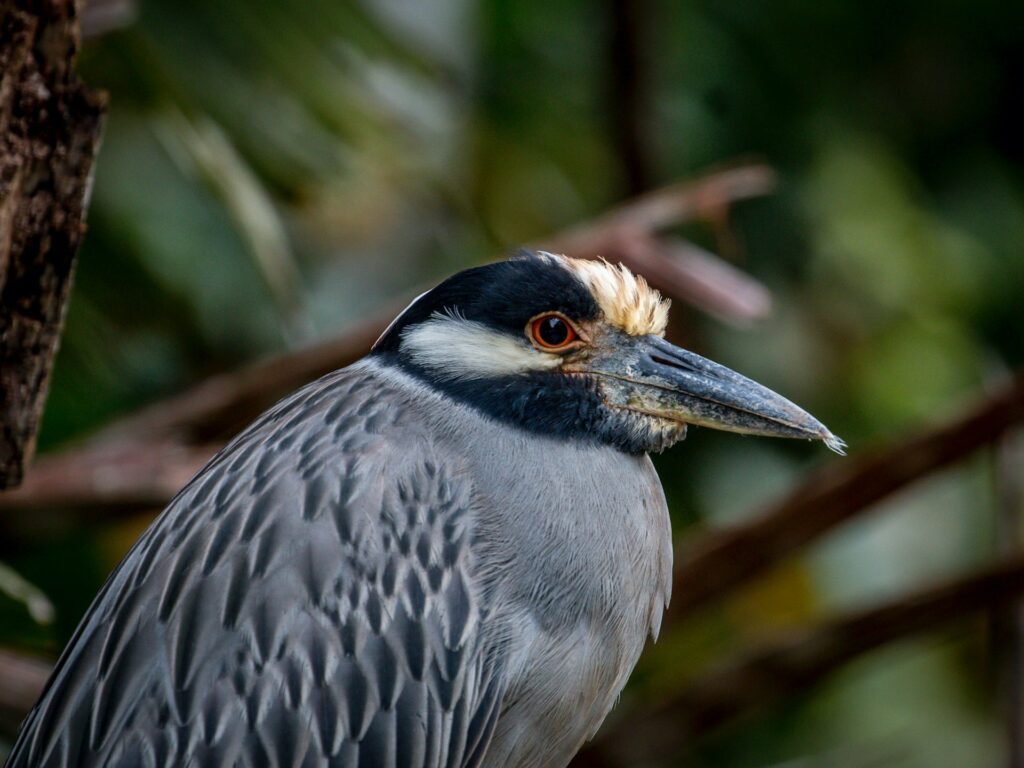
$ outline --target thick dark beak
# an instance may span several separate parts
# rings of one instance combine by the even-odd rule
[[[672,344],[657,336],[621,338],[617,340],[617,364],[612,367],[611,356],[595,361],[594,372],[620,380],[609,392],[624,407],[677,421],[745,434],[821,440],[832,450],[842,454],[845,444],[810,414],[776,393],[727,368]]]

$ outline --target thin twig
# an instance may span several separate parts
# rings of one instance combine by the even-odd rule
[[[574,766],[610,766],[646,763],[678,753],[693,737],[763,705],[808,688],[848,661],[896,640],[936,628],[976,612],[1019,599],[1024,590],[1024,556],[1017,556],[962,577],[830,620],[818,626],[785,634],[755,647],[687,685],[656,707],[635,710],[609,725]],[[618,745],[627,745],[628,759]]]
[[[602,254],[606,245],[625,235],[655,233],[691,220],[703,218],[706,212],[716,211],[725,205],[769,194],[774,191],[778,180],[775,172],[766,165],[754,163],[726,168],[708,173],[696,179],[663,187],[635,198],[595,219],[547,239],[541,245],[553,252],[590,257]]]

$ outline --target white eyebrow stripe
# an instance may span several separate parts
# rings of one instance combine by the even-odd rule
[[[401,350],[415,363],[434,372],[444,378],[455,380],[475,379],[553,369],[559,365],[562,357],[535,349],[524,337],[520,340],[480,323],[457,316],[435,313],[430,319],[405,329],[401,335]]]

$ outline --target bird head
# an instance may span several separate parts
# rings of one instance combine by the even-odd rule
[[[528,252],[508,260],[460,272],[416,299],[386,330],[374,346],[372,354],[388,364],[397,365],[435,389],[498,420],[548,437],[604,443],[631,453],[661,451],[685,437],[688,424],[747,434],[819,440],[840,453],[844,444],[811,415],[778,394],[729,369],[663,339],[670,302],[623,266],[550,254]]]

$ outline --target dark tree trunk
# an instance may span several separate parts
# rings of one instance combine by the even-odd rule
[[[650,189],[656,180],[650,144],[650,95],[649,91],[650,25],[653,6],[651,0],[610,0],[608,5],[610,27],[607,46],[610,71],[607,97],[610,121],[611,140],[621,162],[627,196],[635,196]]]
[[[32,453],[58,343],[77,250],[84,231],[84,219],[93,162],[101,134],[104,99],[83,86],[72,71],[79,40],[77,5],[71,0],[0,0],[0,489],[19,484]]]

